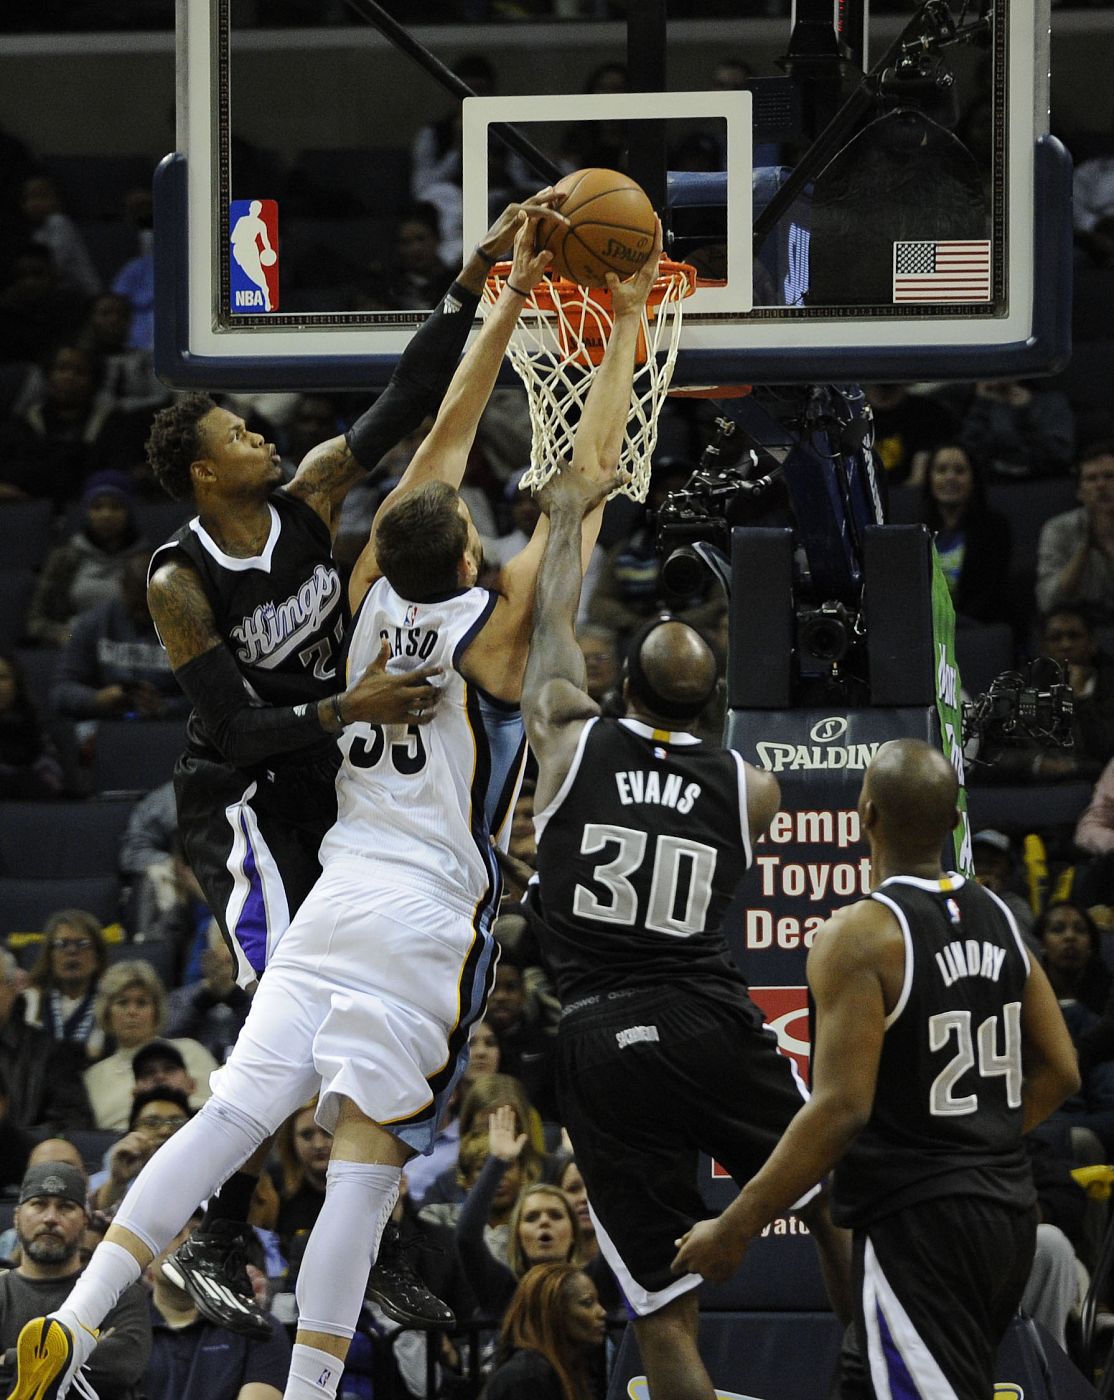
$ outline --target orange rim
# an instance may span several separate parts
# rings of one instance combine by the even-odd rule
[[[586,287],[565,278],[546,278],[533,289],[533,302],[540,311],[556,313],[560,305],[569,300],[578,299],[586,292],[590,301],[606,310],[611,310],[611,294],[607,288]],[[661,258],[659,270],[647,299],[648,306],[658,306],[664,301],[678,279],[682,281],[681,298],[688,298],[697,288],[697,271],[692,265]],[[490,270],[487,281],[493,292],[498,293],[510,277],[512,266],[511,262],[501,262]]]

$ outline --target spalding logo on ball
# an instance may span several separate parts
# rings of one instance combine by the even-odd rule
[[[603,168],[588,168],[568,174],[554,188],[567,197],[555,206],[569,221],[568,225],[541,226],[538,245],[553,252],[550,274],[590,287],[604,287],[609,271],[624,279],[639,270],[647,261],[654,243],[657,216],[647,195],[636,182],[623,173]]]

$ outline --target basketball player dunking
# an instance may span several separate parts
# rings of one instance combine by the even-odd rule
[[[347,723],[430,719],[436,697],[428,668],[406,676],[388,674],[380,655],[344,690],[335,665],[349,613],[331,551],[342,500],[355,481],[374,475],[384,454],[436,410],[465,345],[490,261],[510,245],[521,208],[544,209],[553,195],[544,190],[525,205],[511,205],[493,225],[440,304],[413,338],[386,390],[345,436],[324,442],[309,452],[286,487],[274,448],[247,430],[241,418],[202,395],[188,395],[157,415],[147,448],[156,477],[173,497],[194,500],[199,514],[153,555],[149,589],[150,609],[176,675],[193,704],[187,750],[174,773],[178,820],[185,853],[230,946],[242,985],[254,982],[319,873],[318,848],[336,813],[337,735]],[[248,1208],[266,1155],[266,1146],[213,1199],[201,1227],[166,1267],[210,1321],[269,1336],[269,1320],[255,1307],[244,1266]],[[377,1299],[399,1322],[441,1326],[452,1317],[410,1270],[389,1232],[371,1286]]]
[[[875,1395],[983,1400],[993,1394],[995,1349],[1020,1303],[1033,1258],[1037,1218],[1034,1187],[1020,1136],[1050,1114],[1080,1084],[1074,1050],[1046,975],[1026,950],[1009,911],[993,893],[940,867],[940,853],[958,819],[956,774],[941,753],[921,741],[901,740],[883,746],[865,774],[858,810],[871,848],[874,894],[839,911],[819,930],[808,960],[808,979],[817,1008],[811,1097],[768,1162],[719,1218],[699,1223],[681,1239],[675,1267],[721,1281],[737,1268],[751,1239],[799,1193],[834,1169],[833,1215],[854,1230],[853,1268],[857,1340]],[[841,1388],[844,1396],[863,1394],[856,1381]]]
[[[777,781],[730,751],[703,743],[687,732],[715,693],[718,672],[712,651],[696,630],[668,617],[649,622],[630,642],[624,688],[627,717],[605,720],[585,690],[585,663],[574,633],[581,581],[577,552],[581,529],[574,507],[552,503],[546,554],[538,580],[534,630],[523,693],[523,714],[539,772],[535,798],[538,887],[534,926],[564,1008],[557,1039],[557,1085],[562,1117],[586,1186],[600,1246],[636,1315],[634,1325],[654,1400],[714,1400],[715,1392],[698,1352],[697,1275],[676,1279],[670,1270],[675,1238],[705,1210],[697,1186],[698,1151],[707,1151],[743,1183],[764,1163],[805,1096],[730,958],[720,924],[759,839],[778,810]],[[833,1299],[847,1297],[847,1238],[831,1225],[825,1200],[810,1182],[791,1199],[813,1230]]]
[[[481,560],[476,529],[456,489],[515,322],[552,255],[534,252],[534,220],[522,216],[511,277],[450,385],[430,434],[380,511],[353,583],[363,594],[350,636],[348,666],[358,673],[388,644],[391,671],[435,668],[440,697],[429,725],[357,723],[343,733],[338,819],[322,846],[323,873],[275,948],[230,1058],[215,1076],[211,1100],[141,1172],[81,1279],[57,1314],[27,1324],[18,1347],[18,1381],[10,1400],[61,1400],[95,1343],[95,1330],[116,1298],[165,1245],[200,1199],[318,1088],[318,1121],[333,1134],[326,1197],[298,1273],[299,1326],[284,1400],[333,1400],[363,1301],[368,1275],[408,1157],[430,1147],[444,1102],[466,1060],[469,1027],[480,1015],[494,974],[496,947],[490,928],[501,884],[491,841],[505,837],[525,751],[518,705],[529,639],[535,584],[548,527],[543,519],[527,549],[505,566],[501,596],[474,587]],[[612,288],[617,323],[582,416],[566,490],[588,477],[600,502],[620,457],[640,316],[656,270],[656,256],[628,283]],[[584,521],[577,573],[596,542],[601,509]]]

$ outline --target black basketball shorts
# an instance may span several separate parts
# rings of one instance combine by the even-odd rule
[[[602,1250],[636,1313],[650,1314],[700,1283],[694,1274],[678,1280],[669,1272],[677,1238],[709,1212],[698,1190],[698,1155],[708,1153],[742,1186],[763,1165],[807,1094],[790,1060],[777,1051],[776,1035],[762,1026],[761,1014],[740,989],[737,1003],[672,988],[618,996],[575,1009],[562,1019],[558,1033],[557,1082],[561,1111],[588,1194]]]
[[[1037,1217],[1035,1209],[1010,1207],[986,1198],[955,1195],[933,1199],[903,1208],[854,1231],[853,1266],[856,1344],[871,1389],[849,1374],[840,1387],[842,1400],[868,1395],[916,1400],[988,1400],[995,1392],[994,1360],[1000,1343],[1020,1303],[1034,1257]]]
[[[320,874],[318,852],[322,839],[336,818],[335,761],[331,753],[322,761],[277,769],[254,780],[237,769],[186,752],[175,767],[174,784],[183,850],[235,959],[239,984],[248,985],[260,976],[276,944]]]

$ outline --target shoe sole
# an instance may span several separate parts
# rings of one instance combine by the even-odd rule
[[[236,1297],[226,1286],[213,1284],[208,1285],[218,1296],[215,1297],[190,1275],[182,1270],[169,1258],[162,1263],[162,1272],[168,1280],[186,1294],[206,1319],[217,1325],[241,1334],[259,1339],[269,1338],[272,1330],[266,1315],[259,1311],[257,1316],[242,1311],[221,1294],[221,1289],[231,1297]]]
[[[65,1327],[52,1318],[39,1318],[31,1321],[21,1329],[16,1346],[17,1364],[17,1380],[7,1400],[55,1400],[73,1356],[73,1343]]]

